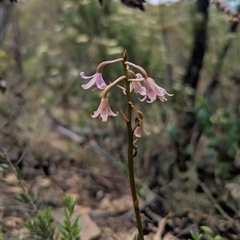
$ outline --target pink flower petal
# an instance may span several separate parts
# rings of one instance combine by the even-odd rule
[[[135,137],[140,138],[141,136],[142,130],[140,126],[137,126],[135,130],[134,129],[134,133]]]
[[[140,138],[142,133],[142,132],[146,134],[146,135],[150,135],[150,134],[144,127],[140,125],[139,127],[138,125],[134,131],[134,133],[135,137],[136,137]]]
[[[146,95],[141,99],[138,100],[142,102],[145,101],[147,99],[147,95]]]
[[[98,111],[96,111],[91,115],[94,119],[95,118],[99,116],[100,120],[104,121],[105,123],[107,120],[109,115],[110,116],[114,116],[114,117],[118,115],[118,113],[114,113],[111,109],[108,103],[108,99],[106,98],[102,98],[99,106],[97,110]]]
[[[151,103],[155,101],[157,98],[161,100],[162,102],[167,101],[165,95],[172,96],[172,94],[167,93],[165,89],[158,86],[152,78],[148,78],[144,80],[144,84],[146,91],[145,97],[139,101],[145,101],[148,97],[147,103]]]
[[[144,87],[138,82],[132,82],[131,85],[134,90],[135,93],[138,93],[142,95],[143,96],[147,95],[146,94],[146,90],[145,87]]]
[[[95,78],[93,77],[87,84],[83,84],[82,87],[82,88],[86,90],[87,89],[88,89],[95,85]]]
[[[97,88],[102,90],[106,88],[107,85],[106,84],[102,77],[102,74],[101,73],[97,73],[95,77],[96,79],[95,80],[95,84],[97,87]]]
[[[90,88],[93,87],[93,90],[99,89],[101,90],[105,89],[107,85],[106,84],[102,77],[102,74],[100,73],[95,73],[94,75],[90,76],[85,76],[84,72],[81,72],[80,75],[80,77],[84,79],[88,79],[92,78],[87,84],[83,84],[82,86],[83,90],[84,88],[85,90]]]
[[[95,74],[91,76],[86,76],[84,72],[80,72],[80,77],[83,79],[88,79],[93,78]]]

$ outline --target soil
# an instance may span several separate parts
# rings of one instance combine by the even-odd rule
[[[63,218],[62,203],[63,196],[67,193],[72,195],[76,201],[75,214],[81,213],[81,235],[83,240],[97,239],[101,240],[120,239],[136,239],[136,226],[132,204],[131,193],[126,172],[121,173],[115,162],[110,162],[105,152],[101,151],[98,140],[91,136],[78,134],[74,137],[71,128],[66,136],[66,125],[59,131],[61,124],[56,123],[48,125],[48,130],[44,137],[42,136],[29,142],[20,141],[9,151],[8,156],[14,165],[24,153],[23,159],[19,167],[22,173],[22,183],[31,194],[36,193],[41,203],[41,210],[50,206],[56,219],[61,222]],[[186,172],[175,176],[172,180],[158,186],[146,188],[144,197],[139,199],[145,238],[154,240],[163,239],[167,240],[174,239],[192,239],[190,232],[203,233],[203,239],[212,239],[205,234],[211,228],[213,238],[218,235],[225,239],[240,240],[239,207],[240,186],[236,185],[221,190],[221,196],[217,196],[209,182],[199,182],[193,167]],[[13,171],[7,169],[8,165],[4,162],[1,172],[1,200],[3,204],[1,211],[2,235],[0,239],[13,240],[27,239],[25,224],[29,218],[32,210],[31,205],[22,203],[14,198],[23,192]],[[10,146],[12,139],[8,138],[4,146]],[[142,182],[136,177],[138,188],[142,186]],[[200,226],[208,226],[205,230]],[[158,184],[163,180],[159,177]],[[215,189],[220,187],[216,184]]]

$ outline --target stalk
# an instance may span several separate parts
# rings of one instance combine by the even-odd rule
[[[127,118],[126,125],[127,123],[128,141],[128,168],[130,185],[133,203],[136,220],[137,221],[138,235],[139,240],[144,240],[143,232],[140,213],[138,200],[136,191],[136,187],[134,175],[133,151],[133,131],[131,123],[132,121],[132,109],[131,102],[130,87],[130,83],[128,80],[128,73],[127,64],[125,64],[125,63],[127,59],[127,52],[125,49],[123,56],[123,64],[125,79],[126,92],[127,106]]]

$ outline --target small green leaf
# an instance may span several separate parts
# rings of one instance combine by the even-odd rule
[[[72,215],[74,210],[75,204],[75,202],[71,202],[71,203],[68,210],[69,210],[70,216]]]
[[[38,210],[39,210],[42,204],[42,203],[43,202],[39,201],[36,206]]]
[[[216,235],[214,238],[214,240],[223,240],[223,239],[220,235]]]
[[[203,235],[198,233],[196,233],[191,230],[190,232],[191,236],[193,239],[194,240],[201,240]]]
[[[36,204],[38,199],[38,196],[36,192],[34,192],[33,195],[33,199],[32,199],[34,204]]]
[[[26,152],[23,153],[23,155],[22,153],[20,157],[14,165],[17,166],[18,166],[23,159],[24,155],[25,157]]]
[[[66,219],[64,222],[65,226],[65,229],[70,232],[71,228],[71,224],[70,220]]]
[[[68,236],[68,232],[60,223],[56,222],[55,223],[56,226],[62,234],[66,237]]]
[[[66,219],[70,219],[70,215],[69,214],[66,206],[64,206],[64,215]]]
[[[73,222],[73,225],[77,224],[80,218],[80,216],[79,214]]]
[[[212,236],[214,236],[214,232],[213,231],[210,227],[206,226],[201,226],[200,229],[204,232],[211,235]]]
[[[6,158],[1,154],[0,155],[0,161],[3,162],[7,162]]]
[[[14,196],[14,199],[19,200],[17,201],[23,202],[22,198],[18,196]]]
[[[10,168],[9,167],[2,164],[0,164],[0,168],[4,169],[2,170],[10,171]]]
[[[16,169],[17,173],[17,178],[18,180],[22,179],[22,175],[21,170],[17,165]]]
[[[25,203],[30,203],[30,199],[23,193],[20,193],[20,195]]]
[[[10,152],[12,149],[16,144],[18,140],[18,138],[16,138],[14,142],[12,144],[7,152]]]
[[[31,201],[23,194],[21,192],[20,196],[15,196],[14,198],[19,201],[24,203],[28,203]],[[25,196],[23,198],[22,194],[23,195]]]

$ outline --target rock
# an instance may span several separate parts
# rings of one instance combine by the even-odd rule
[[[181,240],[177,238],[170,233],[167,233],[163,238],[163,240]]]
[[[240,185],[235,183],[229,183],[224,186],[230,191],[230,193],[235,200],[239,200],[240,198]]]
[[[12,228],[15,228],[19,225],[23,223],[23,219],[18,217],[11,216],[6,218],[5,217],[4,222],[5,226]]]
[[[40,176],[37,176],[35,179],[35,183],[37,187],[41,188],[45,188],[45,189],[50,187],[52,184],[51,180],[49,178]]]
[[[7,176],[3,178],[3,180],[9,183],[14,184],[18,184],[18,180],[15,174],[14,173],[10,173],[6,175]]]

